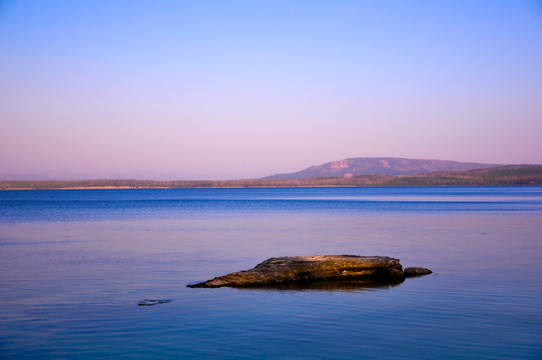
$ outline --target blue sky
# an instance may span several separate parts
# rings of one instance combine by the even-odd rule
[[[255,178],[344,158],[386,156],[498,163],[542,163],[542,2],[534,0],[488,1],[48,1],[0,1],[0,174],[36,173],[59,177],[137,177],[203,179]]]

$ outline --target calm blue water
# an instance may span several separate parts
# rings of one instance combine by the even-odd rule
[[[542,359],[542,187],[424,187],[420,188],[330,188],[23,191],[0,191],[0,359],[37,358],[247,358],[382,359],[399,358]],[[269,257],[315,254],[385,255],[400,258],[403,266],[423,266],[433,269],[433,275],[408,280],[396,287],[334,290],[290,290],[190,289],[185,285],[253,266]],[[144,299],[164,299],[172,302],[151,306],[137,306]]]

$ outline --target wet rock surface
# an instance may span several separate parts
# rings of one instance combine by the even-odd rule
[[[217,277],[201,283],[187,285],[188,287],[197,288],[235,287],[242,288],[254,287],[269,288],[278,288],[307,287],[307,283],[315,286],[322,284],[354,283],[358,286],[365,284],[393,285],[403,282],[406,276],[399,259],[381,256],[333,255],[316,255],[314,256],[300,256],[271,258],[262,262],[252,269],[233,273]]]
[[[146,299],[138,303],[138,306],[153,306],[155,305],[168,303],[172,301],[173,300],[163,299]]]

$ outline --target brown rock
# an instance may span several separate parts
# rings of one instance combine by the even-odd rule
[[[196,284],[187,285],[194,288],[199,287],[213,288],[226,286],[231,287],[267,287],[288,284],[303,284],[321,281],[352,281],[372,283],[395,283],[403,281],[405,277],[399,259],[377,256],[331,255],[317,255],[315,256],[302,256],[271,258],[259,264],[251,270],[236,272]]]
[[[432,271],[428,269],[421,267],[410,267],[404,269],[404,273],[406,277],[412,277],[425,275],[433,273],[432,272]]]

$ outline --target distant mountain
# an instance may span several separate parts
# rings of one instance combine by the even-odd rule
[[[363,175],[381,174],[384,175],[412,175],[440,171],[461,171],[494,167],[501,166],[496,164],[473,163],[439,160],[426,160],[382,157],[376,158],[352,158],[330,162],[321,165],[313,166],[301,171],[283,174],[278,174],[266,177],[263,179],[302,179],[320,177],[343,177],[348,178]]]

